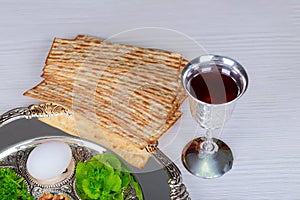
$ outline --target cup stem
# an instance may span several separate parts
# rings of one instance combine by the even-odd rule
[[[207,129],[205,135],[205,141],[200,145],[202,145],[202,149],[207,153],[213,153],[217,151],[218,150],[218,146],[217,145],[214,141],[212,135],[213,137],[213,130],[211,129]]]

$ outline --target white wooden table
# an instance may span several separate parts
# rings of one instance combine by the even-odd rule
[[[62,1],[49,1],[45,2],[32,0],[19,1],[15,0],[0,0],[0,113],[16,107],[29,105],[37,101],[22,96],[23,92],[35,85],[41,80],[40,75],[46,57],[54,37],[72,38],[79,34],[86,34],[107,38],[113,35],[133,28],[150,27],[160,27],[175,30],[187,35],[199,43],[209,53],[225,55],[233,58],[242,63],[247,70],[250,78],[250,86],[246,94],[238,103],[232,117],[225,126],[221,137],[233,150],[235,159],[233,169],[223,177],[211,180],[206,180],[195,177],[188,173],[182,165],[180,158],[181,150],[186,142],[203,132],[195,123],[189,113],[187,101],[182,108],[185,114],[180,122],[161,139],[160,145],[164,152],[170,156],[180,168],[192,199],[215,200],[279,200],[283,199],[292,200],[300,199],[300,108],[299,104],[300,94],[300,2],[295,0],[283,1],[237,1],[233,0],[225,1],[160,1],[156,0],[148,1],[114,1],[104,0],[80,1],[76,0]],[[174,46],[181,48],[182,44],[170,36]],[[174,140],[168,140],[173,135]]]

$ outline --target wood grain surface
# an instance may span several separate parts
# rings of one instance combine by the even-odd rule
[[[183,105],[182,109],[184,116],[172,129],[161,138],[160,143],[162,150],[172,158],[180,168],[192,199],[197,200],[296,200],[300,199],[300,104],[300,2],[296,0],[281,0],[269,1],[265,0],[243,1],[232,0],[222,1],[160,1],[156,0],[148,1],[125,1],[93,0],[89,1],[69,0],[64,1],[0,0],[0,113],[19,106],[25,106],[37,102],[29,98],[22,96],[23,92],[40,82],[44,62],[54,37],[73,38],[78,34],[86,34],[106,38],[130,29],[146,27],[159,27],[177,31],[188,36],[201,45],[205,52],[229,56],[237,60],[246,68],[250,78],[250,86],[244,97],[239,101],[231,118],[225,126],[220,137],[232,148],[235,157],[233,169],[223,177],[211,180],[200,179],[189,174],[184,168],[180,159],[180,154],[184,144],[194,137],[203,133],[202,129],[198,127],[189,114],[188,101]],[[163,38],[163,41],[171,41],[179,50],[186,46],[172,36]],[[137,38],[130,38],[124,42],[132,43]],[[198,55],[202,52],[194,51],[192,55]]]

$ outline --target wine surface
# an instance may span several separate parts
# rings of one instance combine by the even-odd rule
[[[226,75],[219,72],[208,72],[206,73],[201,73],[192,78],[190,84],[190,91],[193,96],[199,100],[210,104],[222,104],[233,100],[237,97],[239,93],[239,89],[236,83],[231,77]]]

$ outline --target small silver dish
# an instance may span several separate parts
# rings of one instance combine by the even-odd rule
[[[0,167],[11,168],[21,177],[23,178],[27,184],[28,188],[28,192],[32,194],[36,200],[44,193],[60,194],[64,194],[71,199],[80,199],[80,197],[76,195],[75,188],[75,168],[78,162],[83,162],[87,161],[94,156],[98,154],[103,153],[107,151],[106,149],[91,142],[85,140],[72,137],[54,136],[47,137],[36,138],[22,142],[8,148],[0,153]],[[58,141],[63,142],[69,145],[72,151],[72,155],[73,157],[68,168],[67,168],[65,172],[51,180],[41,181],[34,178],[29,174],[27,170],[26,163],[31,151],[38,145],[50,141]]]

